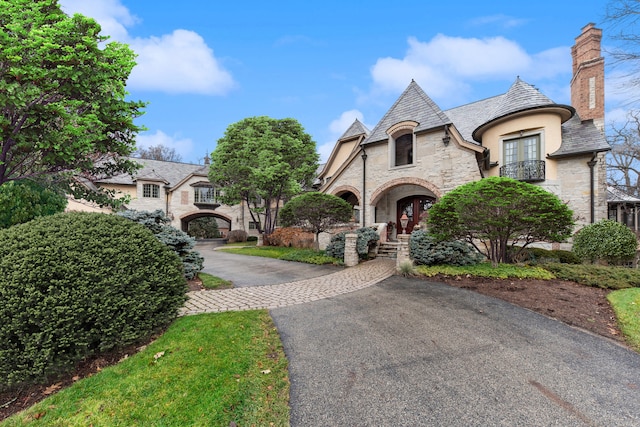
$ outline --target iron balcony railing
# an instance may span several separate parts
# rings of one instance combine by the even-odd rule
[[[523,161],[512,163],[505,165],[500,168],[500,176],[512,178],[517,180],[530,182],[535,181],[541,181],[545,180],[545,161],[541,160],[532,160],[528,161]]]

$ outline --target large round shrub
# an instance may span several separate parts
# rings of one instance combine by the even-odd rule
[[[411,233],[409,244],[410,250],[410,256],[417,265],[454,265],[459,266],[476,264],[481,262],[486,259],[483,255],[479,253],[468,244],[460,241],[443,241],[439,242],[424,230],[418,230]]]
[[[618,264],[630,261],[635,257],[638,244],[635,234],[626,226],[611,220],[603,220],[596,223],[588,225],[583,228],[574,236],[573,245],[573,250],[578,257],[585,261],[593,262],[600,261],[604,261],[611,264]]]
[[[75,363],[88,356],[129,344],[148,336],[174,319],[185,300],[186,285],[180,259],[144,227],[119,216],[93,213],[68,213],[44,217],[0,231],[0,356],[0,389],[28,382],[37,382],[69,370]]]

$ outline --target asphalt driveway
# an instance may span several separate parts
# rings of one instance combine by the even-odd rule
[[[203,272],[210,274],[223,279],[232,281],[236,287],[241,287],[287,283],[330,274],[337,271],[341,267],[315,265],[258,257],[238,255],[215,250],[221,243],[217,241],[197,242],[195,249],[205,258]]]
[[[640,426],[640,355],[610,342],[524,309],[469,291],[440,284],[395,276],[377,285],[352,293],[311,303],[271,310],[271,314],[280,332],[290,364],[291,398],[291,426]]]

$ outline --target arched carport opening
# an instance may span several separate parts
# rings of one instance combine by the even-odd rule
[[[197,223],[209,224],[208,230],[211,230],[211,222],[215,221],[219,235],[218,237],[226,237],[231,228],[231,219],[225,215],[210,211],[199,211],[185,215],[180,218],[182,231],[192,234],[196,229],[194,225],[198,224],[197,232],[201,231],[201,224]],[[205,218],[205,221],[200,220]],[[189,229],[191,224],[191,230]],[[195,220],[199,221],[194,222]]]

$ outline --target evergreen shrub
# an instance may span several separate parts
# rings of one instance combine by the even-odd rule
[[[166,245],[178,255],[183,262],[184,274],[188,280],[195,278],[198,272],[202,270],[204,260],[197,251],[193,249],[195,245],[195,239],[184,232],[170,225],[170,219],[166,216],[162,210],[146,211],[126,210],[128,211],[119,212],[118,215],[143,225],[147,228],[157,237],[159,241]]]
[[[611,220],[603,220],[596,223],[587,225],[576,233],[573,240],[573,251],[580,259],[590,262],[605,262],[609,264],[623,264],[633,259],[636,255],[638,244],[635,234],[626,226]]]
[[[86,357],[130,344],[147,337],[173,320],[186,299],[186,283],[179,258],[141,225],[114,215],[75,212],[44,217],[0,231],[0,357],[0,390],[47,380],[72,369],[75,364]]]
[[[410,256],[417,265],[453,265],[458,266],[478,264],[486,259],[482,254],[480,254],[468,244],[460,241],[445,241],[437,242],[434,237],[430,236],[426,230],[418,230],[411,233],[409,244],[410,248]]]
[[[353,231],[347,231],[338,233],[332,237],[326,248],[325,253],[328,256],[344,260],[345,244],[345,238],[346,234],[355,233],[357,236],[356,250],[360,259],[367,259],[369,252],[377,243],[380,238],[378,234],[374,229],[368,227],[364,227]]]

